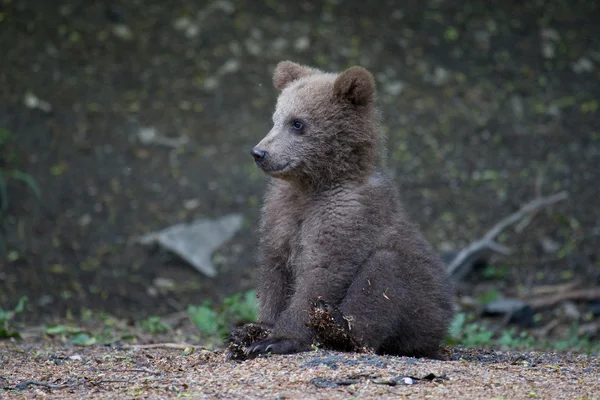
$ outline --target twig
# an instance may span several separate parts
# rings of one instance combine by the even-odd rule
[[[574,290],[580,286],[581,286],[581,282],[578,280],[560,284],[539,286],[535,287],[531,290],[530,297],[540,297],[544,295],[548,295],[556,293],[560,293]]]
[[[133,368],[131,369],[113,369],[113,371],[124,372],[142,372],[154,375],[160,375],[164,372],[157,370],[152,370],[148,368]]]
[[[553,306],[564,301],[577,300],[581,300],[588,301],[600,299],[600,288],[591,288],[587,289],[579,289],[547,296],[532,299],[527,302],[530,306],[534,310]]]
[[[503,230],[542,207],[550,205],[568,198],[568,193],[563,191],[548,197],[544,197],[535,199],[526,204],[516,212],[506,217],[493,226],[481,239],[475,241],[465,248],[462,249],[452,261],[448,264],[448,271],[453,277],[458,278],[468,272],[461,270],[463,266],[467,264],[467,261],[475,258],[483,252],[492,251],[507,255],[511,253],[509,249],[493,241]]]
[[[174,349],[186,350],[187,349],[201,349],[203,346],[198,346],[185,343],[156,343],[154,344],[132,345],[123,346],[124,348],[145,349],[165,348]]]
[[[24,381],[16,385],[15,384],[15,389],[20,390],[26,390],[29,385],[33,385],[46,387],[52,389],[61,389],[69,387],[71,385],[65,384],[52,384],[50,383],[37,380],[27,380],[29,381]]]
[[[139,383],[143,382],[139,380],[123,379],[120,379],[117,378],[113,379],[105,379],[94,381],[89,382],[94,385],[99,385],[105,383]]]

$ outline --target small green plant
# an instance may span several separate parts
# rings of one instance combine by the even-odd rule
[[[446,343],[452,345],[463,345],[466,347],[480,347],[489,345],[493,336],[493,332],[482,325],[476,322],[469,321],[467,314],[463,313],[458,313],[450,326],[448,337]]]
[[[229,319],[240,323],[244,323],[256,321],[257,317],[258,301],[255,290],[251,290],[244,293],[239,293],[224,299],[223,304],[222,311],[229,314]]]
[[[224,339],[229,333],[232,328],[240,324],[255,321],[257,317],[258,303],[256,295],[256,291],[252,290],[247,292],[238,294],[225,298],[220,306],[214,306],[212,303],[207,301],[198,306],[190,305],[188,308],[189,317],[203,335],[208,338],[215,338]]]
[[[17,166],[20,162],[17,152],[13,150],[13,146],[14,138],[8,130],[4,129],[0,129],[0,154],[2,154],[2,158],[0,158],[0,251],[4,251],[4,231],[6,227],[6,218],[9,208],[9,183],[12,181],[24,184],[39,198],[41,193],[36,181],[32,176],[18,169]]]
[[[163,321],[157,316],[152,316],[140,322],[140,327],[144,332],[152,334],[161,334],[166,333],[172,328],[169,324]]]
[[[490,289],[478,297],[481,304],[486,305],[501,298],[501,292],[496,289]]]
[[[490,280],[501,279],[505,278],[509,271],[509,266],[502,266],[490,264],[485,267],[482,272],[484,278]]]
[[[101,330],[94,333],[82,328],[76,326],[61,324],[52,324],[50,325],[46,325],[44,331],[46,335],[58,338],[65,342],[81,346],[89,346],[101,343],[102,344],[108,344],[116,342],[120,340],[129,340],[134,337],[130,334],[116,334],[114,329],[110,327],[105,327]]]
[[[573,324],[570,329],[565,338],[559,340],[553,339],[538,340],[526,331],[520,330],[513,328],[505,329],[497,333],[488,328],[482,323],[476,321],[474,314],[458,313],[450,326],[449,333],[445,341],[447,345],[460,345],[473,348],[482,347],[491,347],[505,349],[533,349],[551,351],[573,351],[582,352],[594,355],[600,355],[600,343],[591,341],[589,337],[580,335],[578,332],[579,325]]]
[[[10,338],[21,339],[20,334],[16,331],[9,328],[9,323],[15,316],[23,311],[28,298],[24,296],[19,299],[17,304],[14,309],[10,310],[4,310],[0,308],[0,339],[6,339]]]
[[[527,349],[535,347],[535,338],[528,333],[524,331],[518,332],[513,328],[504,330],[498,340],[498,344],[502,347],[508,349]]]
[[[218,323],[217,321],[218,317],[217,313],[213,309],[210,302],[207,301],[202,304],[198,306],[190,305],[188,308],[188,313],[191,320],[199,330],[199,331],[205,335],[212,336],[216,334]]]

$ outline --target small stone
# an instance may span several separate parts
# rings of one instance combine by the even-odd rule
[[[113,34],[123,40],[129,41],[129,40],[133,39],[133,34],[131,30],[127,25],[123,24],[115,24],[112,30]]]
[[[544,252],[548,253],[549,254],[553,254],[557,252],[560,248],[560,243],[559,243],[551,238],[547,237],[543,237],[540,239],[540,243]]]
[[[176,286],[174,281],[172,279],[160,277],[158,277],[153,280],[153,285],[160,290],[161,289],[165,291],[169,291],[173,290]]]
[[[238,60],[236,59],[231,59],[226,62],[219,68],[218,73],[219,75],[223,75],[237,72],[239,69],[240,64]]]
[[[141,128],[138,132],[138,137],[141,143],[144,144],[152,144],[157,136],[157,133],[156,128],[152,127],[143,127],[145,128]]]
[[[559,33],[555,30],[550,28],[546,28],[541,30],[540,34],[542,38],[542,39],[547,40],[557,41],[561,39]]]
[[[445,84],[449,81],[450,76],[449,72],[445,69],[439,66],[437,66],[434,71],[432,79],[432,83],[437,86],[441,86]]]
[[[409,385],[415,384],[414,383],[414,379],[413,379],[409,377],[404,377],[402,380],[404,384]]]
[[[78,222],[81,227],[84,227],[89,225],[92,221],[92,217],[90,214],[86,213],[79,218]]]
[[[201,202],[197,199],[192,199],[184,201],[183,205],[186,210],[193,210],[199,207],[200,203]]]
[[[569,301],[562,304],[562,311],[566,317],[570,319],[570,320],[577,321],[581,318],[581,314],[577,307],[573,302]]]
[[[298,51],[303,51],[307,50],[310,45],[310,41],[308,37],[304,36],[302,36],[296,40],[294,44],[294,48]]]
[[[39,98],[32,93],[31,92],[27,92],[24,97],[24,103],[26,107],[33,109],[39,109],[45,112],[50,112],[52,109],[50,103]]]
[[[398,96],[403,91],[404,87],[404,83],[400,81],[397,81],[393,82],[389,82],[389,83],[385,85],[384,90],[389,94],[393,96]]]
[[[175,20],[173,23],[173,28],[178,31],[183,31],[189,27],[192,23],[191,19],[189,17],[185,16]]]
[[[513,95],[510,99],[510,103],[514,114],[517,119],[523,119],[524,115],[524,107],[522,97],[517,95]]]
[[[250,38],[248,38],[245,42],[245,46],[247,51],[252,55],[256,56],[260,54],[261,52],[261,47],[257,40]]]
[[[552,104],[548,106],[546,110],[546,114],[553,117],[558,118],[561,116],[561,112],[559,107],[557,105],[553,104]]]
[[[82,360],[82,356],[77,354],[71,356],[69,356],[69,359],[75,361],[80,361]]]
[[[555,57],[555,48],[553,43],[549,42],[543,42],[541,51],[544,58],[551,59]]]
[[[195,24],[191,24],[193,25],[188,26],[184,31],[185,36],[189,39],[190,39],[194,38],[198,36],[200,32],[200,28],[199,25]]]
[[[234,13],[235,11],[235,6],[232,2],[224,0],[218,0],[220,1],[216,1],[210,6],[215,9],[220,10],[229,15]]]
[[[594,66],[593,62],[589,59],[585,57],[580,57],[576,62],[571,65],[573,71],[578,74],[586,72],[591,72],[594,70]]]
[[[524,302],[517,299],[501,299],[488,303],[484,308],[484,313],[491,315],[506,314],[514,312],[522,309],[528,305]]]
[[[204,89],[209,90],[213,90],[217,88],[219,83],[219,81],[214,77],[208,77],[204,82]]]

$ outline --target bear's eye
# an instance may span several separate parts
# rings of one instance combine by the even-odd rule
[[[294,130],[299,131],[301,131],[304,127],[304,125],[302,121],[298,120],[293,120],[291,124],[291,126]]]

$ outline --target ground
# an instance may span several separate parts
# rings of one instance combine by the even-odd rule
[[[198,349],[177,349],[122,346],[77,348],[33,344],[25,347],[6,345],[0,355],[0,388],[6,399],[37,398],[92,398],[153,399],[189,397],[193,398],[298,399],[357,399],[410,397],[415,398],[526,399],[536,398],[571,399],[600,399],[600,365],[597,358],[578,355],[528,352],[476,351],[455,348],[445,354],[445,360],[434,360],[316,351],[296,355],[262,358],[241,362],[227,361],[223,353]]]
[[[42,190],[39,200],[20,182],[8,182],[9,216],[6,227],[6,251],[0,266],[0,309],[10,309],[25,295],[30,299],[21,321],[35,325],[101,310],[131,320],[174,313],[207,299],[216,299],[253,287],[255,233],[260,201],[267,180],[254,166],[248,150],[267,132],[276,94],[269,81],[276,62],[287,59],[335,71],[358,63],[370,69],[376,77],[388,144],[388,165],[410,215],[439,252],[460,248],[480,236],[496,222],[534,197],[565,190],[570,198],[542,211],[516,229],[507,230],[499,240],[514,250],[510,257],[495,257],[488,268],[472,273],[458,285],[458,303],[464,310],[477,312],[481,298],[502,296],[525,299],[574,284],[586,290],[600,285],[600,204],[597,199],[600,162],[600,39],[596,1],[427,1],[381,2],[377,8],[366,2],[260,2],[239,0],[206,2],[183,0],[93,1],[89,2],[0,0],[0,128],[14,136],[15,142],[3,155],[0,165],[14,159],[14,166],[34,176]],[[137,245],[134,238],[153,230],[202,217],[217,217],[235,212],[245,215],[244,228],[214,255],[219,274],[209,279],[172,255]],[[573,324],[597,326],[591,340],[598,340],[599,302],[574,300],[539,311],[534,322],[546,334],[560,336]],[[147,141],[154,134],[169,139],[160,143]],[[20,348],[23,359],[30,357],[27,343]]]

